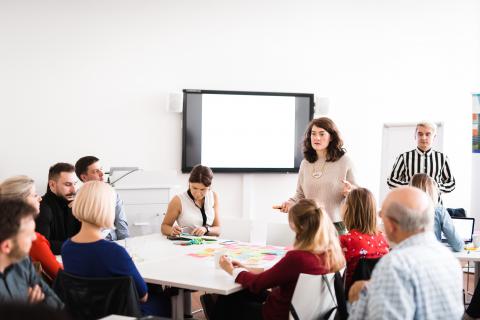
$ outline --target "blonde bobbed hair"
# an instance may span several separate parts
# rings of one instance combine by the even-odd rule
[[[101,181],[90,181],[83,184],[83,185],[78,192],[73,203],[72,212],[75,217],[80,221],[92,224],[102,228],[112,228],[113,226],[115,215],[115,206],[116,194],[112,187],[106,183]]]

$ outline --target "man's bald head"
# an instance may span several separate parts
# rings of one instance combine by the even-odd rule
[[[397,224],[402,231],[415,233],[431,229],[434,213],[433,203],[426,193],[417,188],[411,187],[401,187],[393,190],[388,194],[383,203],[382,208],[382,215],[388,218]]]

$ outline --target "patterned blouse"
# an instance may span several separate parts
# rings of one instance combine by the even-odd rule
[[[389,244],[381,232],[376,235],[369,235],[361,233],[353,228],[346,234],[340,236],[340,242],[347,262],[346,277],[346,293],[351,285],[352,277],[360,258],[379,258],[388,253],[389,251]]]

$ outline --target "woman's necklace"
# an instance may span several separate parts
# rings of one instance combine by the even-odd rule
[[[314,165],[314,170],[312,176],[315,178],[319,178],[323,175],[326,163],[326,158],[321,166],[321,168],[318,168],[317,165]]]

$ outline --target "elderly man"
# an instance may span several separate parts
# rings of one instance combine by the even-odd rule
[[[0,199],[0,305],[9,302],[30,303],[34,304],[41,303],[55,309],[62,309],[64,305],[49,286],[39,277],[29,259],[28,254],[31,247],[32,241],[36,238],[34,216],[36,209],[27,204],[22,201]]]
[[[410,187],[401,187],[390,192],[383,203],[381,214],[384,222],[386,235],[394,249],[379,261],[369,282],[361,281],[355,282],[350,291],[349,300],[353,303],[349,319],[460,319],[463,313],[462,290],[462,273],[459,263],[448,249],[436,240],[431,229],[434,212],[431,201],[425,193],[418,189]]]
[[[428,122],[421,122],[417,124],[415,133],[417,144],[417,148],[399,155],[396,160],[394,166],[388,179],[387,183],[390,188],[395,188],[401,186],[408,185],[414,174],[421,173],[425,173],[434,179],[442,193],[449,193],[455,189],[455,180],[451,171],[447,156],[440,152],[432,149],[432,144],[436,136],[436,125]]]

